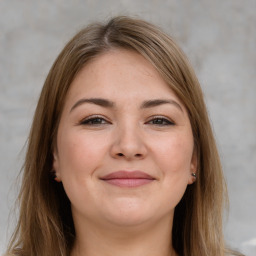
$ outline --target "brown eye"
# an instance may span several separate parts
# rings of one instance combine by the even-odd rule
[[[164,126],[173,125],[175,124],[171,121],[165,118],[161,117],[156,117],[152,119],[148,122],[146,123],[159,126]]]
[[[101,125],[108,124],[110,123],[103,118],[101,117],[96,117],[98,116],[94,117],[87,118],[83,120],[82,120],[80,124],[83,125]]]

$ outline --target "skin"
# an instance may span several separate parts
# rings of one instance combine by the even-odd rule
[[[94,256],[99,255],[123,256],[130,255],[155,255],[176,255],[171,245],[171,233],[174,209],[182,197],[188,184],[194,183],[191,173],[196,171],[196,158],[193,152],[194,147],[191,126],[185,107],[151,64],[139,54],[126,50],[111,50],[90,62],[81,70],[72,83],[66,99],[57,134],[57,146],[54,152],[54,161],[53,166],[56,171],[57,180],[63,183],[65,191],[70,199],[77,237],[72,255]],[[119,169],[128,171],[139,170],[148,174],[155,179],[151,182],[142,186],[132,187],[121,187],[109,184],[100,178]],[[102,101],[87,102],[93,98],[100,98],[111,102],[110,106],[102,106]],[[155,102],[151,102],[157,99],[165,100],[170,102]]]

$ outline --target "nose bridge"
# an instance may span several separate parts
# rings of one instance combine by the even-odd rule
[[[138,122],[134,121],[136,120],[125,120],[117,125],[116,130],[114,136],[114,140],[112,150],[112,154],[116,157],[123,157],[131,159],[132,158],[141,158],[145,156],[146,152],[146,148],[143,136],[143,132]]]

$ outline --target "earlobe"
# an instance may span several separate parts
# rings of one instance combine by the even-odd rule
[[[57,175],[56,173],[55,176],[54,180],[57,182],[61,182],[61,180]]]
[[[195,181],[196,183],[197,175],[196,171],[193,171],[192,173],[191,171],[188,179],[188,184],[193,184]]]
[[[197,156],[195,152],[194,152],[191,160],[190,171],[189,179],[188,180],[188,184],[192,184],[196,181],[197,177]]]
[[[59,161],[58,156],[56,152],[56,150],[54,150],[53,154],[53,158],[52,171],[54,179],[57,182],[61,182],[61,177],[59,169]]]
[[[195,182],[196,182],[197,177],[196,173],[191,173],[192,179],[192,180],[191,184]]]

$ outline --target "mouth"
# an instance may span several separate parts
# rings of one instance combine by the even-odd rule
[[[156,179],[155,178],[146,173],[139,171],[118,171],[105,175],[99,179],[111,185],[130,188],[142,186],[150,183],[154,181]]]

